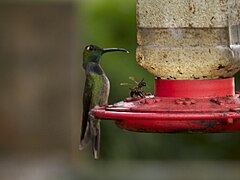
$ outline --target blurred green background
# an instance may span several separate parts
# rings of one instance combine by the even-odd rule
[[[98,44],[105,47],[125,47],[131,52],[129,55],[121,54],[109,54],[103,57],[101,64],[109,78],[111,82],[111,91],[109,104],[122,100],[128,96],[128,89],[119,85],[122,82],[129,82],[128,77],[133,75],[139,79],[145,78],[150,92],[153,92],[153,83],[154,77],[138,65],[135,61],[136,37],[136,0],[129,1],[115,0],[88,0],[81,4],[84,6],[82,16],[84,24],[83,28],[85,44],[92,43]],[[170,134],[149,134],[135,133],[123,131],[115,127],[113,123],[103,122],[102,151],[102,156],[106,159],[149,159],[153,160],[188,159],[208,159],[212,160],[221,159],[235,159],[240,158],[240,144],[233,140],[240,138],[240,133],[220,134],[176,134],[178,135]]]
[[[82,49],[89,44],[94,44],[104,47],[122,47],[129,50],[131,54],[110,53],[103,56],[101,64],[111,82],[110,104],[120,101],[129,96],[128,87],[120,86],[120,82],[130,82],[128,76],[134,76],[139,80],[143,78],[146,80],[148,87],[147,91],[153,92],[153,83],[154,77],[138,65],[135,60],[136,38],[136,0],[105,0],[59,1],[28,1],[0,2],[0,51],[1,63],[0,70],[1,75],[0,80],[1,84],[0,97],[0,179],[35,179],[128,179],[239,179],[240,155],[240,133],[208,134],[150,134],[127,132],[116,127],[113,121],[102,121],[101,158],[97,161],[93,160],[90,147],[82,151],[78,150],[82,104],[82,96],[85,77],[82,67]],[[240,89],[240,84],[237,84],[237,89]]]

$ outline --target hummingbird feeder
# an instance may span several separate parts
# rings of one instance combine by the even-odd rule
[[[171,133],[216,132],[228,132],[240,130],[240,92],[235,92],[235,88],[233,75],[240,70],[240,59],[239,55],[240,43],[240,17],[239,13],[240,1],[236,0],[221,1],[213,0],[211,2],[193,1],[181,1],[173,0],[174,2],[170,3],[166,0],[137,0],[137,22],[138,28],[137,37],[138,41],[137,56],[137,63],[156,76],[155,81],[155,90],[154,95],[146,95],[145,97],[133,98],[127,98],[120,102],[108,106],[95,108],[91,110],[92,115],[99,119],[106,120],[114,120],[118,127],[132,131],[141,132]]]

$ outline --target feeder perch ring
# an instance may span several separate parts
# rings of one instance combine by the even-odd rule
[[[165,80],[155,79],[155,95],[150,95],[140,99],[128,98],[123,101],[104,107],[95,108],[91,110],[91,114],[95,116],[96,118],[104,120],[114,120],[117,126],[124,129],[137,132],[177,133],[185,133],[204,132],[208,133],[213,132],[223,132],[240,131],[240,94],[234,91],[234,78],[226,78],[228,79],[206,80]]]

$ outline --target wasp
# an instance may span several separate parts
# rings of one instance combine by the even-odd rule
[[[145,96],[145,92],[143,90],[146,86],[146,81],[145,83],[144,78],[140,81],[136,80],[136,78],[132,76],[130,76],[129,79],[133,81],[136,85],[132,87],[128,88],[130,89],[130,95],[132,98],[136,98],[139,97],[144,98]],[[122,83],[119,85],[130,85],[132,84],[126,83]]]

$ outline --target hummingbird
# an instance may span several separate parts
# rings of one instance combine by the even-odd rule
[[[82,150],[91,141],[92,147],[93,155],[95,159],[99,159],[100,143],[100,120],[95,118],[90,112],[91,109],[96,107],[105,106],[108,104],[108,100],[110,88],[110,84],[109,80],[104,72],[104,71],[100,65],[100,59],[103,54],[109,52],[118,51],[129,52],[125,49],[121,48],[101,48],[95,45],[89,45],[84,48],[83,54],[83,67],[85,71],[86,76],[85,85],[83,96],[83,106],[82,123],[79,149]]]

